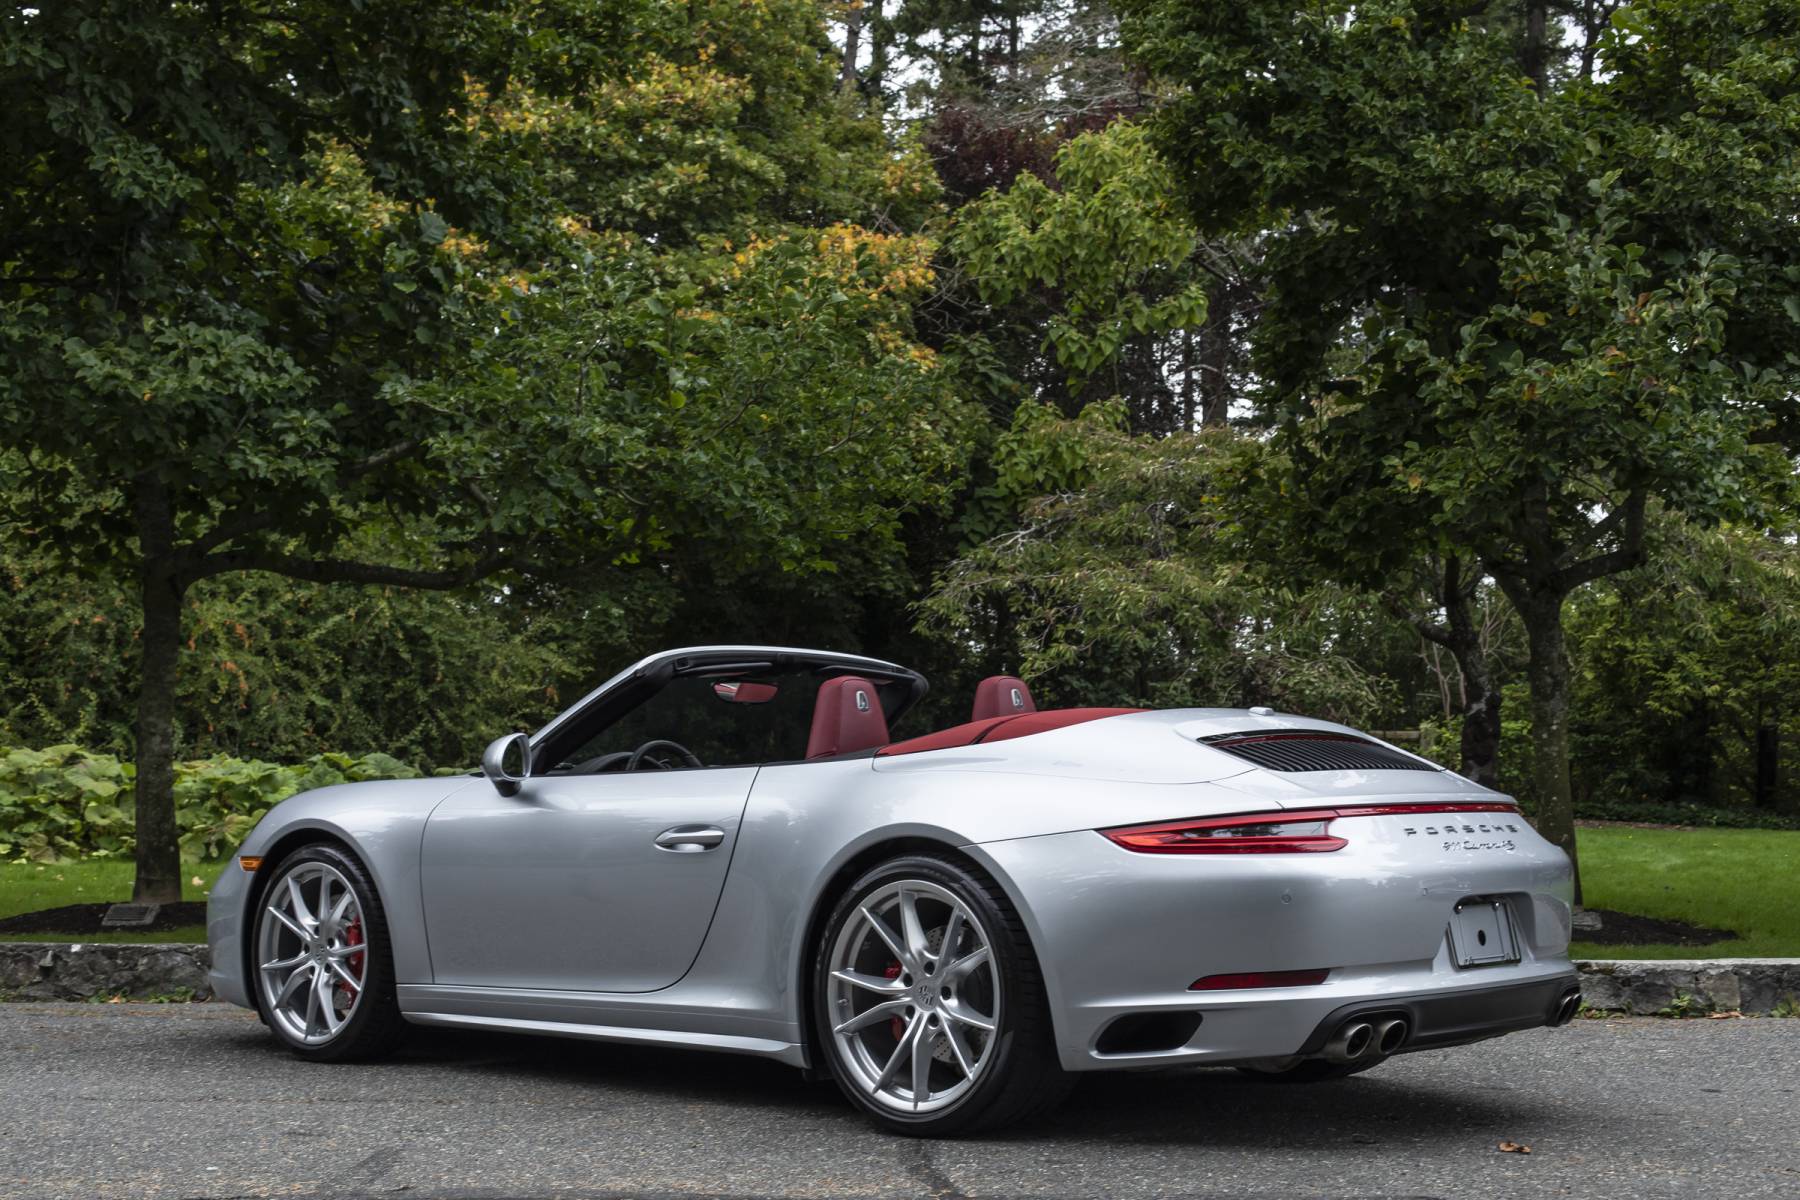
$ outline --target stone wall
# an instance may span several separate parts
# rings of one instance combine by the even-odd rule
[[[82,1000],[123,995],[129,998],[175,998],[208,999],[211,995],[206,976],[211,960],[205,944],[0,942],[0,1000]]]
[[[1589,1008],[1638,1014],[1724,1012],[1767,1014],[1780,1010],[1793,1016],[1800,1001],[1800,959],[1724,959],[1716,960],[1586,960],[1578,963],[1584,1000]]]

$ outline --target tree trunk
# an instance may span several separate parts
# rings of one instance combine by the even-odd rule
[[[1529,647],[1528,671],[1532,720],[1533,776],[1537,794],[1536,829],[1563,850],[1575,866],[1575,903],[1579,906],[1582,898],[1574,822],[1569,756],[1569,711],[1570,671],[1562,622],[1563,594],[1539,592],[1523,604],[1514,599],[1526,627]]]
[[[1462,775],[1483,786],[1497,789],[1501,730],[1501,694],[1494,687],[1475,617],[1472,593],[1461,588],[1457,566],[1451,566],[1443,600],[1449,635],[1447,644],[1455,658],[1462,681],[1463,705],[1460,751]]]
[[[1755,770],[1753,802],[1757,808],[1770,809],[1775,806],[1779,784],[1780,746],[1780,727],[1765,714],[1755,731]]]
[[[139,572],[143,621],[139,691],[136,718],[136,876],[132,900],[142,903],[177,903],[181,898],[181,877],[174,797],[174,738],[176,677],[181,641],[181,607],[185,584],[168,561],[173,524],[165,493],[159,484],[144,483],[136,499],[142,559]]]
[[[859,55],[862,29],[866,16],[865,9],[859,5],[845,14],[845,41],[841,64],[839,83],[840,92],[856,85],[858,78],[857,66]]]
[[[881,97],[888,68],[892,38],[891,25],[883,19],[883,0],[869,0],[865,7],[867,14],[865,19],[870,32],[870,59],[869,66],[863,77],[863,89],[865,94],[877,99]]]
[[[1526,75],[1534,81],[1537,97],[1542,100],[1547,93],[1548,72],[1547,0],[1527,0],[1525,16],[1525,39],[1521,57],[1521,65]]]
[[[1202,329],[1202,352],[1204,360],[1201,385],[1202,405],[1201,424],[1206,427],[1221,427],[1227,424],[1231,397],[1230,372],[1233,352],[1232,335],[1235,296],[1231,285],[1222,283],[1209,294],[1208,318]]]

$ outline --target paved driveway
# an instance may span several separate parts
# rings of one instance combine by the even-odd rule
[[[1357,1080],[1301,1087],[1258,1085],[1225,1070],[1092,1077],[1050,1123],[979,1140],[924,1142],[880,1136],[847,1110],[833,1089],[758,1060],[496,1036],[423,1033],[408,1054],[380,1066],[306,1065],[278,1050],[251,1015],[222,1005],[165,1006],[0,1004],[0,1195],[38,1197],[396,1196],[401,1197],[1231,1197],[1800,1196],[1800,1020],[1592,1020],[1460,1049],[1400,1058]],[[1498,1151],[1502,1140],[1531,1146],[1530,1156]]]

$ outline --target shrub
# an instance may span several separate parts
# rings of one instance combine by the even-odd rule
[[[83,857],[125,857],[134,851],[134,766],[111,756],[64,744],[40,750],[12,749],[0,757],[0,858],[48,863]],[[325,752],[289,766],[220,756],[178,764],[175,792],[182,853],[189,860],[211,860],[231,851],[272,805],[298,792],[340,783],[373,779],[418,777],[419,771],[383,753],[360,756]]]

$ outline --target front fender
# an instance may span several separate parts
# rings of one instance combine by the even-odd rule
[[[388,924],[397,983],[430,983],[432,975],[421,901],[420,850],[426,819],[439,803],[470,785],[487,786],[483,780],[461,777],[374,781],[336,785],[295,795],[273,807],[244,840],[232,862],[246,856],[264,859],[256,873],[226,868],[208,898],[207,928],[211,957],[209,981],[217,997],[251,1008],[249,950],[254,924],[253,905],[288,851],[313,841],[335,841],[354,853],[372,878]]]

